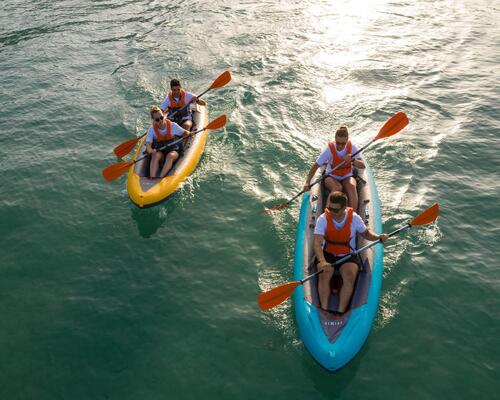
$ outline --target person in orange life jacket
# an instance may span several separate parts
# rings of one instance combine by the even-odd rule
[[[379,239],[382,243],[388,238],[387,234],[377,234],[368,229],[360,216],[352,208],[346,207],[347,198],[344,193],[336,191],[329,195],[325,212],[318,218],[314,231],[313,240],[314,252],[318,262],[318,269],[324,269],[323,273],[319,274],[319,281],[318,290],[322,309],[328,310],[330,295],[330,281],[334,272],[333,263],[349,253],[355,250],[357,233],[368,240],[374,241]],[[338,266],[343,282],[339,295],[339,303],[337,311],[341,313],[345,312],[351,297],[358,271],[358,266],[351,258]]]
[[[152,120],[152,124],[147,133],[146,140],[146,151],[151,155],[150,170],[150,180],[156,177],[159,165],[164,159],[165,161],[159,177],[163,178],[171,168],[173,164],[178,158],[183,149],[182,142],[179,142],[173,145],[168,146],[168,142],[177,137],[188,137],[189,131],[184,129],[175,123],[168,120],[164,115],[161,109],[157,105],[150,108],[150,113]],[[166,149],[159,149],[167,144]]]
[[[193,94],[184,90],[181,86],[180,81],[176,79],[172,79],[170,83],[171,90],[162,102],[160,106],[164,113],[172,114],[175,110],[179,110],[171,119],[168,114],[168,117],[188,131],[192,128],[193,123],[192,120],[192,115],[189,106],[190,103],[196,103],[202,105],[207,104],[202,100],[200,100]],[[183,109],[180,110],[184,105],[189,105]]]
[[[348,138],[349,134],[346,126],[340,126],[335,133],[335,141],[330,143],[324,150],[316,161],[311,167],[304,186],[304,190],[308,191],[310,188],[310,182],[319,167],[323,165],[327,164],[326,173],[329,174],[324,181],[326,187],[330,192],[335,191],[342,191],[347,194],[349,206],[357,211],[358,201],[358,196],[356,188],[356,181],[353,175],[352,164],[358,168],[365,168],[364,162],[358,154],[352,161],[351,154],[357,152],[356,146],[350,142]],[[345,160],[344,164],[330,174],[331,170]]]

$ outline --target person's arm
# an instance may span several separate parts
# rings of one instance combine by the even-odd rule
[[[318,261],[318,267],[323,269],[326,268],[331,267],[331,264],[327,262],[324,256],[322,245],[324,239],[323,235],[315,234],[313,236],[313,245],[314,251],[316,258]]]
[[[197,97],[197,96],[192,93],[188,92],[189,96],[190,96],[189,103],[195,103],[201,105],[206,105],[205,101],[202,100]]]
[[[315,161],[314,163],[311,167],[307,176],[306,181],[302,190],[309,191],[311,187],[310,182],[311,180],[314,176],[319,166]]]
[[[388,237],[388,235],[386,234],[377,234],[370,230],[371,229],[367,229],[360,235],[362,236],[366,239],[372,241],[380,240],[383,244]]]
[[[361,169],[365,168],[365,165],[359,154],[359,152],[352,160],[353,166],[355,166],[357,168]],[[353,154],[357,152],[358,150],[356,146],[354,145],[353,144],[352,150]]]
[[[152,153],[156,152],[156,150],[152,148],[152,143],[147,142],[146,145],[146,150],[148,154],[152,154]]]
[[[357,159],[355,158],[353,162],[353,165],[357,168],[361,169],[365,168],[365,165],[363,160],[361,159]]]
[[[185,138],[186,137],[190,135],[190,131],[186,130],[173,121],[171,124],[172,133],[176,136]]]
[[[169,100],[168,95],[161,103],[160,107],[164,113],[168,113],[166,112],[169,111]]]
[[[151,126],[148,130],[145,142],[146,142],[146,150],[148,154],[151,154],[156,152],[156,150],[152,148],[152,143],[154,139],[154,135],[152,131],[152,130]]]

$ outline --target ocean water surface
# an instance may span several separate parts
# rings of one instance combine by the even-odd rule
[[[0,139],[1,143],[0,246],[0,399],[394,399],[447,399],[496,398],[500,389],[500,274],[498,266],[500,117],[499,113],[500,13],[497,3],[489,1],[287,1],[191,1],[169,2],[140,0],[34,1],[5,0],[0,13]],[[299,336],[290,300],[269,312],[260,312],[256,301],[258,293],[291,280],[294,244],[300,200],[273,216],[262,215],[262,208],[290,198],[301,189],[309,167],[340,124],[347,124],[356,145],[369,143],[389,116],[404,110],[411,124],[392,138],[377,142],[364,152],[377,180],[385,232],[391,231],[437,201],[442,213],[435,224],[397,236],[386,245],[383,288],[377,317],[367,342],[354,360],[335,375],[324,371],[308,354]],[[229,117],[225,129],[211,132],[201,164],[176,195],[155,208],[140,210],[128,200],[124,177],[110,184],[102,180],[101,169],[117,161],[112,151],[116,145],[145,131],[149,123],[148,108],[164,99],[171,78],[178,77],[188,90],[201,94],[224,69],[232,72],[233,80],[222,89],[205,94],[211,118],[224,113]]]

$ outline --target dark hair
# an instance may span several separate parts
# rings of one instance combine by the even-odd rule
[[[349,135],[348,129],[347,126],[343,125],[336,130],[335,137],[348,137]]]
[[[170,88],[172,88],[176,86],[181,86],[180,81],[177,79],[172,79],[170,82]]]
[[[150,111],[150,115],[152,120],[154,115],[154,114],[158,112],[162,112],[161,108],[155,105],[153,106],[151,106]]]
[[[329,196],[330,204],[334,203],[336,204],[340,204],[342,208],[346,206],[347,204],[347,197],[343,192],[335,191],[336,192],[331,192]]]

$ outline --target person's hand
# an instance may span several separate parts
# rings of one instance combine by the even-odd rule
[[[322,269],[326,272],[330,272],[333,268],[332,264],[329,263],[325,261],[326,262],[320,262],[318,265],[318,270]]]
[[[383,243],[388,239],[388,235],[386,234],[380,234],[379,237],[380,242]]]
[[[193,96],[191,102],[192,103],[196,103],[198,100],[197,96]]]
[[[348,164],[352,162],[352,159],[351,154],[346,154],[345,159],[345,163]]]
[[[306,192],[310,190],[311,189],[311,185],[310,184],[306,184],[303,186],[303,190]]]

